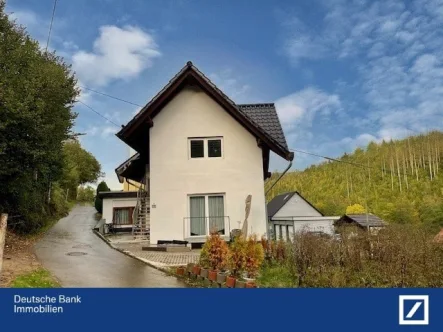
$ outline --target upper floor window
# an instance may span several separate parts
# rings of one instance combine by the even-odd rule
[[[223,141],[222,137],[209,137],[205,138],[189,138],[189,152],[190,158],[218,158],[222,157]]]

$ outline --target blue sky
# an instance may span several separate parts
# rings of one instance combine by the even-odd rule
[[[139,0],[58,0],[50,47],[72,64],[80,84],[140,104],[146,104],[189,59],[237,103],[275,102],[290,147],[334,157],[374,141],[401,137],[443,127],[443,111],[441,107],[443,92],[443,0],[400,1],[392,0],[376,1],[354,0],[267,1]],[[75,130],[88,134],[81,138],[82,144],[97,157],[106,173],[105,179],[113,189],[120,189],[113,169],[129,156],[129,149],[113,134],[119,129],[78,103],[74,109],[79,113]],[[8,0],[6,9],[20,23],[27,27],[30,34],[44,45],[46,41],[53,4],[53,0]],[[132,118],[138,108],[84,90],[80,99],[118,124],[124,124]],[[300,169],[322,160],[296,153],[294,168]],[[271,170],[284,168],[286,164],[280,157],[272,156]]]

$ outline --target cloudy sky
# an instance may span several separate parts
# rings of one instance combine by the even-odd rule
[[[81,85],[144,105],[189,59],[237,103],[275,102],[290,147],[335,157],[373,141],[402,137],[434,129],[443,129],[443,29],[443,0],[398,1],[346,0],[267,1],[143,0],[58,0],[50,47],[72,64]],[[118,128],[79,103],[74,108],[79,114],[75,130],[86,134],[81,140],[83,145],[97,157],[106,173],[106,180],[113,189],[120,189],[114,171],[115,167],[129,156],[129,149],[114,135]],[[19,23],[25,26],[33,37],[45,46],[54,0],[8,0],[6,9]],[[84,90],[80,99],[119,125],[124,124],[138,111],[137,107]],[[297,153],[294,168],[301,169],[320,160]],[[270,170],[282,169],[287,163],[274,155]]]

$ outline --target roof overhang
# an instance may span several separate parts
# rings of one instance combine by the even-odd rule
[[[115,171],[118,177],[120,183],[123,183],[124,178],[132,180],[136,182],[141,182],[145,175],[147,162],[143,155],[138,153],[133,156],[117,167]]]

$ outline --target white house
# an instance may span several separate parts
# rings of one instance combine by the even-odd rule
[[[270,228],[276,238],[290,239],[294,233],[303,229],[314,232],[319,232],[331,235],[334,234],[333,222],[339,218],[337,217],[326,217],[314,206],[297,192],[288,192],[274,197],[268,204],[267,209]]]
[[[239,227],[245,216],[245,200],[248,195],[253,195],[248,221],[249,233],[266,234],[267,222],[264,188],[264,180],[270,176],[268,169],[270,151],[291,162],[294,153],[289,152],[274,104],[257,104],[239,105],[234,103],[189,61],[150,102],[125,126],[117,133],[118,137],[138,153],[115,169],[120,181],[126,180],[144,184],[143,193],[139,194],[134,222],[149,232],[151,245],[161,240],[183,240],[192,243],[202,243],[211,231],[216,231],[228,239],[231,230]],[[144,212],[139,210],[139,206],[147,206]]]

